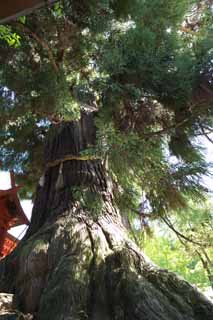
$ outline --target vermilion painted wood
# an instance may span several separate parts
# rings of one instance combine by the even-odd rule
[[[29,221],[24,213],[19,200],[17,193],[21,186],[15,186],[15,181],[13,172],[10,176],[11,180],[11,188],[7,190],[0,190],[0,258],[10,253],[15,247],[16,243],[13,237],[7,234],[8,230],[13,227],[24,224],[29,224]]]
[[[0,259],[3,258],[9,254],[14,250],[17,245],[19,241],[14,237],[8,233],[6,231],[5,235],[4,240],[2,243],[2,246],[0,243]]]

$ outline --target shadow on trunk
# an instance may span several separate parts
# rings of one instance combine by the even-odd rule
[[[16,307],[23,312],[33,314],[35,319],[87,319],[94,320],[98,319],[109,320],[115,319],[180,320],[208,320],[213,319],[213,305],[192,286],[172,273],[165,270],[161,270],[154,266],[129,238],[127,232],[122,224],[120,215],[113,202],[113,198],[101,160],[82,156],[82,151],[95,144],[95,130],[92,114],[84,114],[80,122],[66,123],[56,129],[58,133],[49,137],[45,151],[45,165],[44,174],[38,186],[32,217],[32,221],[26,236],[14,252],[0,263],[0,291],[15,293]]]

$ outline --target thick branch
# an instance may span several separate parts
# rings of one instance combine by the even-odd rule
[[[56,73],[60,72],[59,71],[59,68],[57,64],[53,55],[53,53],[51,49],[47,43],[46,41],[45,41],[40,37],[33,31],[25,25],[23,23],[19,22],[12,22],[11,24],[18,27],[24,32],[31,36],[33,38],[46,50],[50,61]]]

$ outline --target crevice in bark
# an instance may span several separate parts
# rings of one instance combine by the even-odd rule
[[[100,227],[103,233],[107,243],[108,243],[109,248],[112,250],[113,250],[113,245],[110,239],[110,237],[108,233],[106,232],[108,231],[105,231],[101,224],[98,222],[97,223]]]
[[[145,261],[142,255],[135,249],[130,245],[127,242],[126,248],[127,246],[127,249],[131,251],[135,256],[134,263],[136,269],[140,274],[142,271],[141,266]]]
[[[91,233],[90,228],[86,222],[87,230],[88,234],[90,239],[91,247],[93,254],[90,265],[89,264],[88,272],[90,276],[88,292],[87,303],[87,310],[86,315],[87,313],[88,318],[91,318],[93,314],[94,304],[95,304],[96,286],[95,278],[96,264],[96,256],[94,240]]]
[[[96,289],[95,275],[96,269],[96,260],[95,256],[94,256],[89,267],[88,271],[90,275],[90,279],[89,284],[87,302],[86,313],[88,317],[88,318],[92,318],[92,317],[94,310],[95,301]]]

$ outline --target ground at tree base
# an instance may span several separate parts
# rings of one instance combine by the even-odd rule
[[[33,316],[29,314],[25,315],[19,311],[15,308],[13,300],[14,300],[14,296],[13,294],[5,293],[0,293],[0,320],[32,320],[33,318]]]

